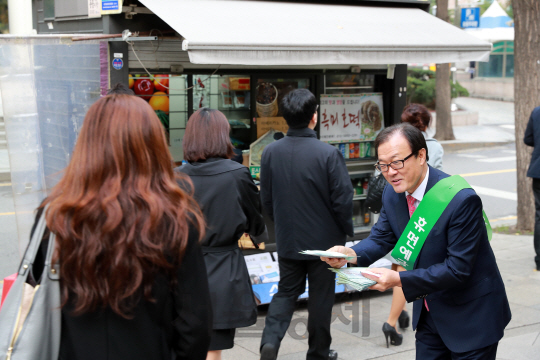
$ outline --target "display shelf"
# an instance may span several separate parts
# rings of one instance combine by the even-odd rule
[[[371,225],[369,226],[355,226],[354,229],[354,233],[357,234],[363,232],[368,232],[370,231],[372,226]]]
[[[346,166],[350,167],[353,166],[365,165],[369,165],[376,164],[374,163],[378,160],[374,157],[369,157],[371,158],[361,158],[361,160],[358,159],[348,160],[346,158],[345,163],[346,161]]]
[[[358,195],[354,195],[353,197],[353,201],[358,200],[362,200],[367,198],[367,194],[362,194]]]

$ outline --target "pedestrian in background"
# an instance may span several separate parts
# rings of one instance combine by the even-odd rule
[[[242,253],[238,246],[238,241],[244,233],[248,233],[256,243],[267,241],[268,237],[262,214],[258,188],[254,183],[247,167],[229,159],[233,156],[233,146],[229,138],[230,126],[224,114],[217,110],[203,108],[198,110],[189,118],[183,141],[184,158],[188,162],[177,169],[191,178],[195,189],[194,196],[202,210],[208,225],[202,244],[211,293],[213,316],[213,330],[207,360],[220,360],[222,351],[233,347],[236,328],[249,326],[255,324],[257,319],[257,308],[246,264]]]
[[[428,164],[433,167],[439,170],[443,170],[443,160],[444,150],[441,144],[437,140],[432,138],[426,133],[431,124],[432,118],[430,111],[423,105],[413,103],[406,106],[403,111],[401,117],[401,121],[409,123],[421,131],[426,141],[428,156]]]
[[[353,188],[343,157],[337,148],[318,140],[314,129],[317,123],[317,104],[314,95],[306,89],[297,89],[288,93],[281,102],[281,111],[289,127],[287,134],[284,138],[268,145],[263,152],[261,162],[261,194],[264,209],[275,222],[276,243],[279,260],[280,278],[277,292],[273,297],[266,316],[266,322],[261,341],[261,360],[276,359],[280,344],[289,326],[298,296],[305,292],[307,275],[309,279],[308,321],[307,328],[309,334],[307,359],[337,359],[337,352],[330,350],[331,339],[330,326],[335,293],[335,274],[328,270],[327,264],[298,253],[303,250],[320,250],[335,245],[344,245],[347,235],[353,236],[352,213]]]
[[[84,360],[107,359],[205,359],[210,339],[211,318],[209,289],[199,240],[204,234],[204,220],[199,208],[190,194],[179,187],[173,170],[161,123],[147,102],[132,95],[115,95],[104,96],[90,107],[84,121],[70,162],[62,178],[39,208],[37,220],[47,204],[46,222],[48,229],[56,234],[57,247],[54,258],[60,265],[60,281],[63,300],[60,359]],[[33,279],[40,279],[49,239],[46,233],[33,268]],[[183,179],[186,187],[190,179]]]
[[[536,107],[532,112],[524,136],[524,143],[529,146],[533,146],[533,150],[527,176],[532,178],[532,186],[535,203],[535,219],[534,242],[536,270],[540,272],[540,107]]]

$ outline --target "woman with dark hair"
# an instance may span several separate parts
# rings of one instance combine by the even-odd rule
[[[59,359],[80,360],[111,359],[204,359],[209,344],[211,320],[209,292],[204,262],[199,241],[204,235],[204,218],[191,194],[179,187],[180,174],[174,174],[162,126],[154,111],[144,100],[130,95],[109,95],[98,100],[88,110],[70,162],[62,178],[39,208],[38,219],[46,206],[46,221],[48,229],[56,234],[56,247],[54,261],[59,263],[63,304],[61,340]],[[40,278],[48,242],[47,232],[32,274],[36,280]],[[185,176],[181,179],[184,189],[189,188],[190,180]]]
[[[444,152],[442,145],[435,139],[428,136],[427,131],[430,125],[432,119],[431,114],[427,108],[420,104],[413,103],[406,106],[403,111],[401,117],[401,121],[409,123],[420,130],[423,134],[427,144],[428,160],[429,165],[437,169],[442,170],[442,160]]]
[[[257,311],[249,276],[243,255],[238,246],[238,241],[243,234],[248,233],[257,244],[267,239],[266,227],[261,212],[261,205],[258,190],[253,181],[248,168],[230,159],[233,154],[233,147],[229,138],[230,126],[224,114],[217,110],[202,108],[197,111],[189,118],[183,141],[184,158],[188,162],[177,169],[190,176],[195,188],[195,197],[202,210],[208,225],[202,244],[211,293],[213,316],[213,331],[207,359],[221,359],[221,352],[234,346],[235,328],[250,326],[256,322]]]

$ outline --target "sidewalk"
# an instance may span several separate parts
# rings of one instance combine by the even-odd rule
[[[451,101],[458,105],[461,109],[478,112],[479,116],[479,120],[478,125],[468,126],[455,126],[453,129],[456,140],[452,140],[440,141],[445,151],[450,152],[468,149],[502,145],[515,142],[514,117],[514,103],[500,101],[471,98],[456,98]],[[432,130],[427,132],[433,137],[435,130]]]
[[[540,348],[540,272],[534,271],[533,248],[532,236],[524,236],[493,234],[492,244],[505,285],[513,316],[499,345],[497,359],[506,360],[531,360],[539,358]],[[386,342],[381,329],[388,316],[392,297],[391,292],[379,293],[375,291],[369,291],[369,301],[361,298],[361,294],[345,295],[336,295],[336,304],[334,308],[334,320],[332,324],[332,348],[338,351],[340,360],[378,359],[383,360],[415,360],[415,345],[414,332],[410,328],[403,331],[404,337],[402,346],[386,348]],[[250,328],[241,329],[237,334],[234,348],[223,352],[223,360],[241,360],[259,359],[260,336],[262,332],[266,311],[265,307],[259,309],[258,323]],[[278,359],[291,360],[304,360],[308,349],[305,324],[307,313],[305,302],[299,302],[298,308],[293,317],[296,329],[290,328],[282,343]],[[412,308],[411,304],[407,304],[408,310]],[[357,317],[356,310],[361,314]]]

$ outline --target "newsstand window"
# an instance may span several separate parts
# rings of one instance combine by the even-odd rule
[[[182,143],[188,116],[187,94],[186,90],[187,76],[183,75],[159,74],[153,74],[150,76],[147,74],[129,74],[129,86],[135,93],[138,96],[149,102],[150,106],[154,109],[164,128],[169,146],[170,151],[174,161],[179,164],[183,159]]]
[[[250,145],[249,158],[249,163],[250,171],[253,177],[258,178],[260,171],[260,165],[262,153],[265,147],[272,142],[282,137],[280,133],[287,134],[288,126],[282,115],[280,104],[284,96],[293,90],[301,88],[310,89],[310,78],[287,78],[283,79],[271,78],[258,78],[257,85],[254,93],[256,106],[256,110],[255,121],[257,128],[256,134],[257,140]]]
[[[365,203],[369,179],[373,174],[372,164],[376,162],[373,145],[376,135],[384,128],[383,99],[383,94],[374,92],[375,82],[375,75],[369,73],[349,74],[326,74],[324,82],[324,92],[321,96],[320,105],[320,139],[333,145],[339,149],[346,162],[349,169],[354,190],[352,217],[355,233],[369,231],[373,223],[371,214]]]

